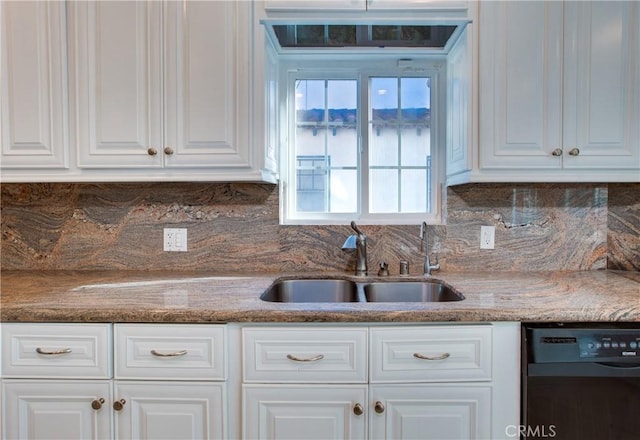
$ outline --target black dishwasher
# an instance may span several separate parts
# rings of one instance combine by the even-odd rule
[[[522,389],[521,424],[518,435],[523,439],[553,438],[559,440],[627,440],[640,439],[640,324],[604,324],[546,323],[542,324],[523,324]]]

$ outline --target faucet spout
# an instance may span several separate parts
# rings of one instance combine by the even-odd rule
[[[348,236],[341,248],[344,250],[356,249],[356,263],[355,276],[364,276],[368,275],[367,254],[367,237],[357,226],[353,220],[351,223],[351,227],[356,233],[356,234]]]
[[[435,265],[432,265],[430,261],[429,250],[429,238],[427,224],[423,221],[421,225],[420,230],[419,237],[421,241],[421,251],[425,252],[423,275],[431,275],[431,270],[439,270],[440,268],[437,255],[435,258]]]

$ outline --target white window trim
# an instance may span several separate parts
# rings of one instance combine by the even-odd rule
[[[281,57],[279,69],[280,74],[279,87],[281,105],[279,119],[281,138],[280,147],[280,225],[337,225],[348,224],[353,220],[365,225],[391,225],[419,224],[424,220],[429,224],[443,224],[442,199],[445,169],[446,103],[446,62],[442,59],[412,57],[411,67],[397,67],[399,60],[397,56],[365,57],[361,59],[342,61],[334,57],[304,56],[298,55],[294,57]],[[376,76],[387,76],[393,74],[411,76],[429,76],[431,80],[431,107],[438,110],[431,113],[431,125],[437,129],[431,131],[432,158],[431,177],[432,192],[431,196],[432,212],[428,213],[298,213],[294,216],[289,214],[295,213],[295,192],[296,171],[295,162],[291,156],[293,152],[288,140],[295,137],[295,127],[290,123],[295,110],[295,101],[291,92],[291,84],[297,79],[316,79],[325,77],[332,79],[359,79],[358,100],[361,109],[368,109],[368,97],[362,93],[362,82]],[[368,163],[367,151],[361,146],[367,141],[368,129],[362,130],[363,118],[359,118],[358,124],[360,153],[358,157],[359,166],[362,171],[361,180],[362,188],[359,192],[359,206],[368,209],[369,172],[362,167]],[[326,69],[328,60],[331,62],[332,69]]]

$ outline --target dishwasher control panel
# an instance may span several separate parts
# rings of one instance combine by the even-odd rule
[[[627,362],[640,363],[640,329],[564,328],[530,328],[527,335],[531,359],[534,363],[595,361],[602,362]]]

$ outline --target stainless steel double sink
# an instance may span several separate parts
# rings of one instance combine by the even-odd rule
[[[459,301],[464,299],[463,295],[453,288],[435,280],[415,281],[355,281],[340,279],[293,279],[277,281],[266,291],[260,297],[263,301],[289,303],[332,303],[357,302],[376,303],[415,302],[421,303],[430,302],[438,302]]]

